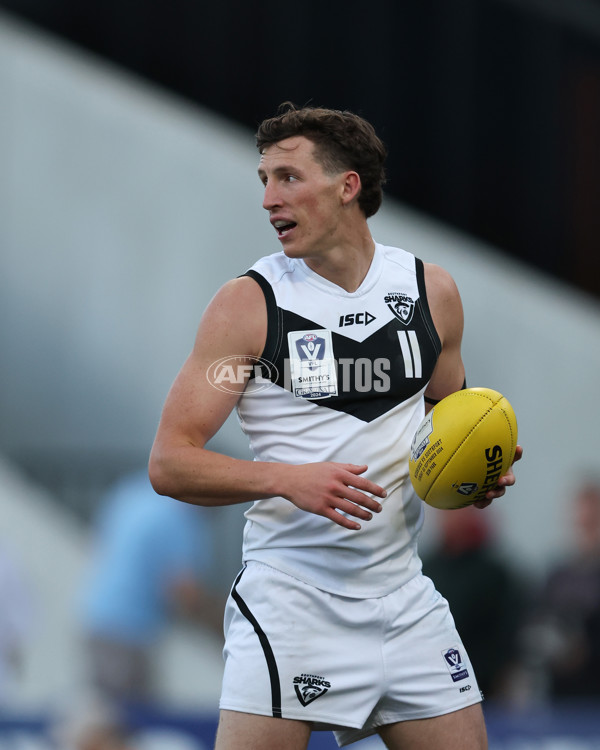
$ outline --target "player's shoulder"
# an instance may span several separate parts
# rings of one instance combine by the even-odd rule
[[[455,280],[449,271],[441,266],[433,263],[425,262],[423,265],[425,282],[429,300],[439,298],[443,301],[459,298],[459,292]]]
[[[223,284],[218,290],[212,299],[207,309],[211,309],[217,311],[222,308],[227,308],[232,307],[247,310],[247,305],[254,305],[264,299],[259,286],[254,279],[245,275],[231,279]]]
[[[409,251],[399,247],[377,243],[377,249],[383,256],[386,261],[395,265],[403,268],[411,273],[415,272],[416,259],[415,255]]]
[[[273,283],[276,278],[289,269],[290,265],[285,255],[281,252],[261,258],[255,262],[249,270],[237,277],[230,279],[221,286],[210,301],[203,315],[202,323],[218,326],[229,326],[234,322],[237,330],[243,330],[254,325],[258,321],[261,325],[266,317],[265,290],[264,282]]]
[[[220,287],[209,302],[202,316],[201,324],[219,329],[223,327],[230,328],[234,326],[237,331],[252,325],[261,315],[265,310],[265,296],[256,280],[249,276],[244,275],[229,280]]]
[[[268,287],[276,285],[281,278],[294,270],[294,263],[282,251],[258,259],[249,269],[238,277],[226,282],[216,295],[223,300],[254,307],[255,305],[264,306]]]
[[[255,280],[247,276],[242,276],[230,280],[223,284],[210,301],[202,316],[196,339],[196,347],[198,351],[204,351],[208,348],[220,346],[224,340],[234,345],[240,353],[254,353],[262,350],[266,334],[267,320],[265,297],[263,292]]]
[[[444,268],[436,264],[424,263],[424,276],[428,305],[437,331],[443,343],[453,340],[459,340],[462,335],[464,315],[461,297],[453,276]]]
[[[282,278],[285,274],[293,273],[297,265],[296,261],[287,257],[283,251],[281,251],[265,256],[256,261],[245,274],[250,276],[258,274],[266,279],[269,283],[275,283]]]

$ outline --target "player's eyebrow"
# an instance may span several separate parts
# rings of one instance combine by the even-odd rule
[[[297,166],[288,165],[282,164],[284,165],[279,165],[268,171],[272,174],[278,176],[284,174],[288,174],[292,173],[296,174],[300,172]],[[258,169],[258,174],[261,179],[267,175],[267,171],[260,166]]]

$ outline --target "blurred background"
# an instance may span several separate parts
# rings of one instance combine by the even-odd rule
[[[460,287],[466,314],[464,351],[469,383],[501,390],[515,407],[526,458],[516,467],[518,485],[486,514],[485,529],[465,517],[454,543],[443,513],[429,510],[421,547],[433,571],[457,569],[439,589],[451,600],[467,591],[472,613],[485,590],[489,599],[482,662],[498,664],[487,701],[491,748],[546,748],[556,735],[580,750],[600,743],[600,535],[596,499],[600,480],[597,391],[600,368],[600,5],[596,0],[452,0],[301,3],[182,0],[149,4],[130,0],[0,0],[0,590],[6,621],[0,625],[0,748],[77,748],[83,726],[134,724],[136,748],[200,750],[211,747],[221,676],[221,640],[213,620],[239,567],[244,507],[217,509],[194,520],[205,556],[184,561],[148,528],[149,549],[164,549],[162,569],[141,542],[110,534],[124,486],[145,464],[165,395],[191,347],[200,316],[218,286],[279,246],[262,212],[253,131],[284,100],[353,110],[371,120],[389,149],[387,199],[370,226],[377,241],[400,246],[449,269]],[[144,596],[154,628],[143,645],[126,639],[126,656],[136,676],[150,642],[155,676],[151,697],[133,701],[124,721],[84,694],[90,683],[90,638],[98,658],[98,621],[102,620],[101,649],[114,649],[117,614],[89,601],[92,581],[110,602],[116,579],[97,581],[93,573],[113,550],[117,571],[132,563],[136,549],[138,569],[122,599]],[[480,548],[482,540],[493,558],[484,581],[469,581],[457,559]],[[214,440],[216,449],[245,458],[248,448],[233,417]],[[330,747],[329,738],[318,736],[310,747]],[[140,559],[156,563],[146,577]],[[184,567],[197,579],[181,584]]]

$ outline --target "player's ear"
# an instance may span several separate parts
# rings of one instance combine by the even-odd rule
[[[361,185],[361,179],[357,172],[349,171],[343,174],[342,191],[342,201],[343,205],[347,205],[360,195]]]

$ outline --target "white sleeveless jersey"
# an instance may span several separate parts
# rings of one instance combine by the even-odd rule
[[[281,497],[257,500],[246,513],[243,550],[243,561],[257,560],[326,591],[349,597],[381,597],[412,578],[422,568],[415,545],[423,517],[422,503],[413,492],[408,473],[409,446],[424,413],[423,394],[442,348],[432,321],[426,297],[422,262],[406,251],[377,244],[369,272],[357,291],[349,293],[310,270],[303,260],[290,259],[282,252],[261,259],[247,272],[264,290],[268,315],[267,341],[262,358],[271,364],[250,380],[238,406],[238,414],[256,460],[297,464],[327,461],[369,465],[365,476],[387,489],[382,511],[356,531],[345,529],[325,518],[299,509]]]

